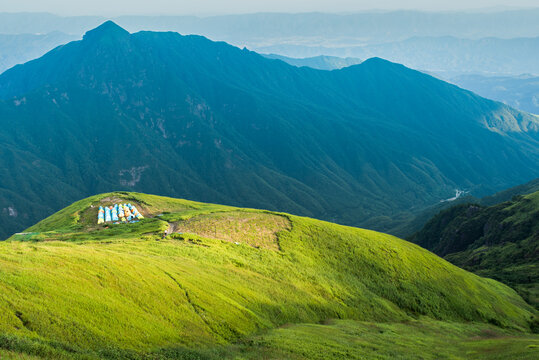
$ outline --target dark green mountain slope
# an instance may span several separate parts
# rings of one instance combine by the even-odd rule
[[[484,206],[490,206],[495,205],[511,200],[514,196],[521,195],[525,195],[533,193],[539,191],[539,178],[538,178],[531,181],[521,185],[516,186],[482,198],[474,201]]]
[[[479,204],[483,206],[492,206],[510,200],[516,195],[524,195],[539,191],[539,177],[529,182],[495,193],[495,194],[479,198],[467,194],[467,192],[461,193],[459,197],[445,201],[439,203],[429,207],[415,215],[406,222],[393,222],[396,226],[389,229],[389,233],[394,234],[403,238],[408,238],[423,228],[427,222],[440,212],[451,207],[461,204],[466,204],[470,203]]]
[[[423,229],[411,237],[412,241],[434,252],[459,266],[483,276],[490,277],[506,283],[512,286],[529,302],[537,308],[539,303],[539,191],[525,196],[517,195],[510,201],[488,207],[474,204],[461,204],[441,212],[427,223]]]
[[[41,58],[9,70],[0,76],[0,222],[3,237],[86,195],[118,189],[137,190],[221,203],[282,210],[358,226],[369,221],[375,229],[388,229],[394,220],[406,221],[411,214],[453,195],[455,188],[464,188],[480,196],[539,176],[539,123],[537,118],[480,97],[429,76],[380,59],[370,59],[357,66],[331,72],[296,67],[197,36],[147,32],[130,34],[110,21],[87,33],[83,39],[57,48]]]

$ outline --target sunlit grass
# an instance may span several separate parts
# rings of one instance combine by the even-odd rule
[[[313,324],[336,318],[372,322],[402,322],[425,316],[443,321],[493,324],[514,331],[527,331],[536,313],[512,289],[495,281],[481,278],[458,268],[415,245],[388,235],[295,216],[197,203],[138,194],[114,193],[83,200],[29,229],[32,234],[16,236],[0,245],[0,334],[15,337],[17,346],[4,346],[0,337],[0,348],[40,355],[34,348],[63,353],[65,345],[78,355],[93,356],[107,349],[114,352],[154,353],[160,349],[218,349],[286,324],[308,323]],[[94,210],[102,197],[125,196],[145,210],[149,218],[139,223],[97,227],[86,212]],[[177,222],[178,228],[190,232],[161,239],[161,233],[170,226],[169,221]],[[271,246],[277,240],[279,247]]]
[[[538,336],[517,334],[501,330],[495,327],[482,324],[463,324],[422,319],[419,321],[414,320],[401,323],[375,323],[346,320],[332,321],[328,324],[304,324],[285,326],[248,340],[235,351],[242,352],[242,359],[259,359],[262,353],[265,359],[402,359],[440,360],[445,359],[503,359],[535,360],[539,355],[539,340]]]

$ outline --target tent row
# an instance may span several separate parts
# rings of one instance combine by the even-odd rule
[[[138,211],[136,207],[129,203],[130,204],[115,204],[114,206],[104,207],[100,206],[98,212],[98,224],[109,223],[113,223],[118,224],[122,222],[125,223],[129,222],[130,223],[137,222],[143,218],[142,214]]]

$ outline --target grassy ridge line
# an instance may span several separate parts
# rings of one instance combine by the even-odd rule
[[[129,229],[160,230],[169,222],[155,218],[131,225],[120,225],[106,229],[94,229],[96,218],[87,212],[91,205],[100,203],[103,198],[124,197],[157,214],[169,211],[159,218],[177,219],[184,212],[193,218],[197,209],[207,217],[212,210],[218,218],[226,210],[236,213],[238,209],[132,193],[115,193],[96,196],[75,204],[29,229],[34,232],[47,231],[48,241],[19,241],[14,238],[0,245],[0,312],[7,315],[0,319],[0,333],[72,344],[82,349],[98,351],[104,347],[147,351],[174,346],[197,348],[231,343],[255,333],[289,323],[312,323],[334,318],[374,321],[401,321],[423,315],[445,320],[490,322],[501,326],[526,330],[535,313],[511,288],[466,272],[415,245],[388,235],[289,215],[291,229],[277,233],[281,252],[189,234],[157,243],[155,235],[136,235]],[[61,237],[78,232],[82,236],[73,242],[53,240],[55,236]],[[109,230],[117,235],[97,238],[101,241],[86,241]],[[272,212],[258,211],[259,216],[274,216]]]

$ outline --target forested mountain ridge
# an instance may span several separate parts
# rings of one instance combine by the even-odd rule
[[[448,260],[458,266],[481,275],[501,281],[513,287],[531,304],[539,308],[539,191],[525,195],[515,195],[512,200],[489,206],[477,204],[460,204],[440,212],[427,223],[422,230],[413,235],[410,240]],[[493,199],[487,198],[484,202],[487,203]]]
[[[206,201],[279,210],[355,225],[367,224],[374,229],[389,230],[395,221],[406,221],[409,215],[452,195],[457,187],[468,189],[475,195],[486,194],[539,176],[539,123],[536,117],[485,99],[417,71],[376,58],[368,60],[359,65],[332,72],[294,67],[224,43],[216,43],[199,36],[182,36],[176,33],[142,32],[131,34],[109,21],[84,35],[84,39],[61,46],[38,59],[11,69],[0,75],[0,166],[0,226],[4,238],[82,196],[118,189],[131,189]]]

